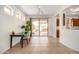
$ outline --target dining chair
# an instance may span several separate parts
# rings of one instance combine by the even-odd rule
[[[31,31],[30,31],[26,34],[24,34],[23,40],[26,40],[27,44],[31,41],[30,40]]]

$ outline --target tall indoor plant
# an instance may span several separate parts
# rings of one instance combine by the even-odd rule
[[[23,26],[20,28],[24,29],[24,32],[27,33],[30,31],[31,31],[31,21],[26,21],[25,25],[21,25]]]

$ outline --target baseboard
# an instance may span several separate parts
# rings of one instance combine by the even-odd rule
[[[79,49],[74,48],[66,44],[60,40],[59,42],[65,46],[69,48],[78,52],[79,52]]]

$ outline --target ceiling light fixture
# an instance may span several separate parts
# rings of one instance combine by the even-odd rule
[[[43,13],[43,11],[42,11],[40,6],[38,6],[38,11],[39,15],[42,15]]]

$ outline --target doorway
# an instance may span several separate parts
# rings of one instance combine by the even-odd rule
[[[48,34],[48,22],[47,18],[33,18],[32,21],[32,36],[47,36]]]

